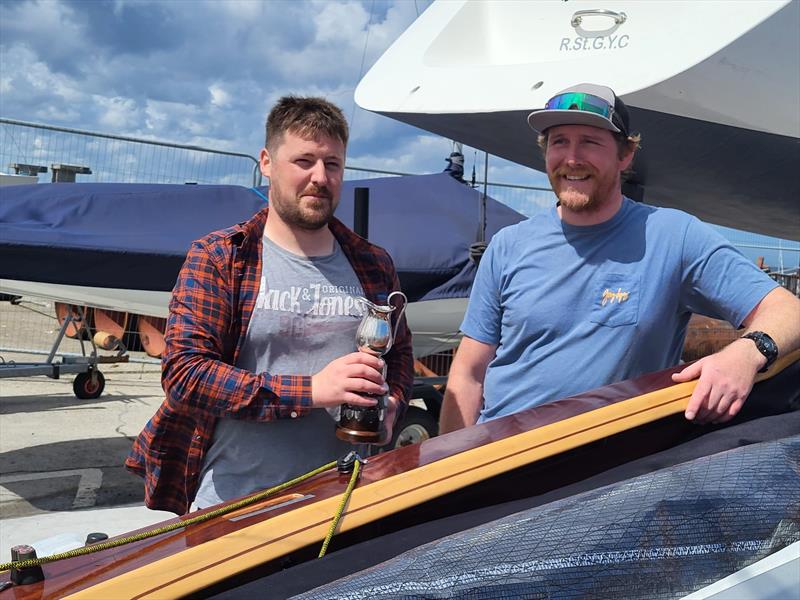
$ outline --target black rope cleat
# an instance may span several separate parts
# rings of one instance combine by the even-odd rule
[[[37,558],[35,549],[31,546],[27,545],[18,545],[11,548],[12,562],[10,577],[13,584],[20,585],[25,585],[41,581],[45,579],[41,566],[37,565],[20,568],[13,566],[13,563],[20,563],[24,561],[33,560]]]
[[[84,545],[87,546],[108,540],[109,536],[105,533],[101,532],[93,532],[88,534]]]
[[[337,460],[337,470],[341,473],[345,474],[353,472],[356,461],[366,465],[366,460],[362,459],[356,451],[350,451],[349,453]]]

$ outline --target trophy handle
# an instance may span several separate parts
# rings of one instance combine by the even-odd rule
[[[398,330],[400,321],[405,311],[408,304],[407,298],[403,292],[399,291],[394,291],[388,295],[387,299],[387,303],[389,306],[393,306],[391,301],[394,296],[398,296],[402,297],[403,302],[403,306],[398,314],[392,334],[392,340],[396,340],[397,330]]]

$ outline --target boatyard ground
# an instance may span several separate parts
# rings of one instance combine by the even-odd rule
[[[72,391],[73,374],[55,380],[43,376],[0,379],[0,558],[9,558],[9,546],[19,543],[31,543],[69,531],[83,534],[100,530],[113,535],[170,517],[169,513],[155,513],[142,508],[143,494],[142,480],[126,471],[122,466],[133,439],[152,415],[163,398],[159,363],[134,363],[101,365],[107,384],[102,395],[94,400],[78,400]],[[6,362],[43,362],[46,356],[8,352],[3,350],[0,355]]]

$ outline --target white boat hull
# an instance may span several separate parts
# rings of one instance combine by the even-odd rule
[[[681,208],[711,222],[798,240],[800,181],[794,174],[800,157],[800,3],[786,0],[725,2],[602,1],[474,2],[452,0],[434,3],[376,63],[359,84],[354,99],[362,107],[542,171],[543,165],[534,136],[526,124],[526,116],[558,91],[578,82],[599,82],[613,87],[630,106],[633,128],[643,133],[643,147],[637,159],[631,195],[640,192],[648,203]],[[579,11],[603,9],[626,18],[618,25],[610,14],[594,14],[575,27],[573,20]]]
[[[45,298],[54,301],[164,318],[168,316],[168,308],[171,292],[92,287],[0,279],[0,293]],[[461,337],[459,329],[467,303],[467,298],[455,298],[411,303],[405,313],[412,332],[415,357],[426,356],[451,349],[457,345]]]

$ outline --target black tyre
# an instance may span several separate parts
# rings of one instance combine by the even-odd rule
[[[438,426],[437,422],[431,413],[423,409],[412,406],[408,408],[404,418],[395,427],[392,440],[388,448],[394,449],[421,442],[427,439],[434,437],[438,434]]]
[[[102,393],[105,386],[105,380],[103,374],[99,371],[95,370],[94,375],[96,379],[93,382],[92,372],[80,373],[77,375],[73,383],[73,390],[76,397],[80,399],[97,399]]]

